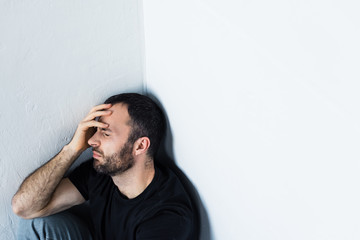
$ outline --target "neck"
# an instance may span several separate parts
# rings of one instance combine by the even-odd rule
[[[115,176],[112,176],[113,181],[120,191],[123,194],[130,199],[132,199],[140,195],[144,191],[154,178],[155,172],[154,163],[152,159],[147,159],[144,161],[135,161],[135,165],[127,171]]]

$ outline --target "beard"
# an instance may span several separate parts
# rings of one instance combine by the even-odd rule
[[[134,159],[132,155],[132,145],[130,142],[126,142],[122,148],[119,153],[115,153],[110,156],[104,156],[102,152],[99,150],[94,148],[93,150],[100,153],[103,156],[104,162],[103,164],[94,164],[99,160],[94,159],[93,166],[94,168],[98,173],[113,176],[120,174],[130,169],[134,164]]]

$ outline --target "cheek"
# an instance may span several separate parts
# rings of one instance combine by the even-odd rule
[[[105,145],[104,143],[103,150],[107,152],[107,155],[110,155],[115,153],[119,153],[121,150],[123,145],[120,144],[116,142],[111,141],[113,142],[110,142],[106,144]]]
[[[126,144],[127,143],[127,139],[120,138],[119,136],[110,135],[110,137],[104,138],[102,138],[101,143],[101,147],[104,152],[108,155],[110,155],[114,153],[119,153]]]

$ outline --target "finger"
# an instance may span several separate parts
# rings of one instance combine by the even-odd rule
[[[82,125],[88,128],[94,127],[99,128],[105,128],[109,127],[109,125],[105,123],[100,122],[93,120],[92,121],[88,121],[83,123],[85,125]]]
[[[84,121],[89,121],[96,118],[97,117],[105,116],[107,115],[111,115],[112,113],[112,111],[108,110],[101,110],[103,111],[98,111],[91,113],[90,113],[85,117]]]
[[[91,109],[89,113],[91,113],[101,110],[109,109],[112,105],[113,104],[101,104],[96,106],[95,106]]]

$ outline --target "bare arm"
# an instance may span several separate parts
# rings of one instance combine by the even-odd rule
[[[87,142],[93,133],[94,127],[106,128],[106,124],[96,121],[95,118],[100,116],[111,115],[111,111],[106,111],[111,105],[103,104],[93,108],[83,121],[79,124],[71,142],[62,149],[56,156],[25,179],[17,192],[12,199],[12,207],[14,212],[18,215],[24,218],[30,218],[49,215],[85,201],[72,183],[67,179],[63,179],[63,176],[79,155],[89,146]]]
[[[47,163],[38,169],[32,174],[24,180],[20,187],[18,191],[13,198],[12,202],[13,210],[17,215],[27,218],[34,213],[38,212],[44,208],[49,202],[57,186],[58,186],[64,175],[71,165],[79,155],[80,153],[74,151],[66,146],[56,156]]]
[[[30,211],[19,213],[18,215],[26,219],[34,218],[38,217],[42,217],[54,214],[67,209],[71,207],[85,202],[85,200],[81,194],[68,178],[63,178],[60,182],[56,188],[50,199],[48,204],[44,208],[39,211]]]

